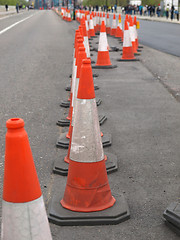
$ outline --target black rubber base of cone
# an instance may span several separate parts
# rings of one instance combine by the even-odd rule
[[[97,36],[92,36],[89,38],[93,38],[91,39],[90,40],[94,39],[95,38],[97,38]]]
[[[178,235],[180,236],[180,228],[179,228],[170,222],[166,220],[165,219],[165,224],[174,232]]]
[[[176,202],[172,202],[165,211],[164,210],[163,216],[165,219],[166,224],[174,231],[178,234],[180,235],[180,203]]]
[[[117,61],[122,62],[120,61],[124,62],[135,61],[139,61],[139,59],[117,59]]]
[[[70,107],[70,101],[66,100],[68,101],[61,101],[60,106],[66,108]]]
[[[91,56],[93,56],[92,52],[90,55]]]
[[[138,48],[143,49],[141,48],[145,48],[142,46],[138,46]]]
[[[66,87],[65,90],[67,91],[71,91],[71,86],[70,85]],[[94,89],[97,90],[99,89],[99,86],[96,84],[94,84]],[[93,77],[96,78],[100,75],[97,74],[93,74]]]
[[[71,86],[70,85],[66,87],[65,90],[67,91],[71,91]]]
[[[137,52],[142,52],[142,50],[141,49],[137,49]]]
[[[96,36],[101,34],[99,33],[101,32],[96,32],[95,34]]]
[[[69,120],[65,118],[63,119],[61,119],[56,122],[56,125],[63,127],[68,127],[70,124],[70,120]]]
[[[94,65],[96,66],[92,66],[92,68],[97,69],[110,69],[117,68],[117,65],[101,66]]]
[[[61,107],[68,108],[70,107],[70,101],[66,100],[68,101],[62,101],[60,104]],[[96,97],[96,105],[99,106],[102,102],[102,100],[101,99]]]
[[[102,102],[103,101],[99,98],[96,98],[96,105],[99,106]]]
[[[136,56],[140,56],[142,54],[139,52],[133,54]]]
[[[113,46],[112,48],[111,46],[109,52],[115,52],[120,51],[120,49],[116,47]]]
[[[49,205],[48,212],[48,218],[50,222],[56,224],[56,225],[67,226],[87,226],[92,225],[90,226],[99,225],[105,225],[109,224],[113,225],[118,224],[127,220],[130,218],[130,214],[128,206],[123,194],[111,194],[115,197],[116,201],[114,205],[110,208],[101,211],[85,213],[83,212],[76,212],[68,210],[62,207],[61,203],[60,205],[60,201],[63,197],[63,194],[60,195],[60,193],[56,192],[51,201]]]
[[[91,61],[91,64],[94,64],[95,62],[96,61]]]
[[[103,135],[101,139],[102,139],[103,148],[108,147],[112,145],[112,138],[111,134],[107,133],[103,133]]]
[[[58,138],[56,143],[56,147],[61,148],[68,149],[69,145],[69,139],[66,137],[67,133],[66,131],[64,134],[63,132],[59,138]],[[108,133],[104,133],[102,139],[101,137],[102,141],[103,147],[106,147],[111,146],[112,142],[112,139],[111,134]]]
[[[93,74],[93,78],[95,78],[99,77],[99,74]]]
[[[59,126],[64,127],[71,125],[70,124],[70,120],[69,120],[65,118],[63,119],[58,120],[56,124]],[[101,114],[99,116],[99,124],[102,125],[107,119],[107,117],[105,115]]]
[[[64,163],[64,159],[66,155],[62,155],[57,159],[59,160],[55,161],[53,168],[53,173],[56,174],[64,176],[67,176],[68,172],[68,168],[69,164],[65,162]],[[106,167],[107,174],[113,173],[114,172],[118,170],[117,156],[111,153],[107,152],[103,153],[107,156]]]

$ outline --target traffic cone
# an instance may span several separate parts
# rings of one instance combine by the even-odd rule
[[[69,108],[70,106],[70,99],[66,100],[61,101],[60,106],[65,108]],[[82,36],[79,36],[80,33],[78,29],[75,35],[75,38],[74,49],[76,49],[77,40],[78,38],[82,38]],[[73,66],[72,71],[74,68],[75,63],[76,59],[75,61],[76,55],[73,60]],[[57,125],[61,124],[58,120]],[[77,56],[77,51],[74,50],[76,53]],[[64,124],[66,124],[65,122]],[[75,56],[75,53],[74,54]]]
[[[65,144],[67,145],[68,149],[68,153],[66,156],[62,155],[61,154],[60,159],[56,160],[53,167],[53,172],[61,175],[66,176],[68,172],[68,167],[66,163],[69,163],[69,158],[71,143],[71,134],[73,131],[73,124],[72,120],[76,110],[75,105],[76,107],[77,95],[78,87],[81,68],[78,66],[82,66],[82,61],[83,57],[85,59],[86,58],[85,49],[84,47],[80,47],[79,50],[78,60],[79,60],[77,71],[77,76],[74,88],[73,101],[72,107],[73,111],[71,113],[71,118],[69,130],[68,134],[66,134],[66,133],[59,138],[56,144],[59,147],[64,147],[65,149]],[[117,162],[117,158],[114,154],[110,153],[106,153],[106,157],[108,160],[106,164],[107,173],[111,173],[118,170]],[[104,147],[112,145],[111,144],[111,135],[107,133],[103,134],[102,135],[102,139],[103,145]],[[107,119],[106,116],[102,115],[99,115],[99,123],[101,124]],[[69,142],[67,139],[69,135]],[[66,135],[66,140],[65,138]]]
[[[133,51],[134,54],[138,54],[137,51],[137,46],[135,40],[135,33],[134,26],[131,15],[130,17],[129,26],[129,31],[132,45]]]
[[[116,16],[114,13],[113,17],[111,29],[110,35],[113,36],[115,36],[116,32],[117,25],[116,24]]]
[[[1,240],[16,240],[35,239],[52,240],[51,234],[42,195],[35,167],[31,150],[28,139],[28,136],[24,128],[24,123],[23,119],[17,118],[9,119],[6,123],[7,130],[6,137],[5,157],[4,180],[3,192],[2,211],[1,236]]]
[[[71,19],[71,15],[70,10],[67,10],[67,21],[69,22],[73,21]]]
[[[123,36],[122,25],[121,20],[121,16],[119,13],[118,27],[117,25],[116,33],[115,37],[121,38],[121,40],[123,40]]]
[[[130,217],[128,207],[122,194],[121,195],[117,194],[116,199],[112,196],[107,176],[104,156],[98,119],[93,82],[91,63],[90,59],[83,60],[78,91],[72,136],[68,175],[67,182],[63,198],[59,203],[60,196],[57,193],[53,198],[49,210],[49,220],[54,223],[60,225],[87,225],[116,224],[126,220]],[[86,121],[88,115],[89,122]]]
[[[143,48],[143,46],[139,46],[138,38],[137,27],[137,20],[135,15],[134,18],[134,27],[135,35],[135,39],[137,50],[139,48]]]
[[[110,34],[111,30],[110,24],[109,13],[107,13],[106,27],[106,33],[109,34]]]
[[[98,51],[97,62],[95,66],[93,66],[93,68],[97,68],[99,69],[101,68],[106,69],[118,67],[116,65],[112,65],[110,60],[108,48],[108,43],[107,41],[106,28],[103,20],[102,22],[100,34],[99,41]]]
[[[90,15],[89,29],[89,33],[90,37],[95,37],[94,25],[93,22],[92,15]]]
[[[75,104],[77,93],[79,81],[81,65],[82,64],[82,60],[86,58],[86,53],[82,51],[86,50],[85,49],[82,43],[82,39],[77,41],[81,44],[78,45],[78,56],[76,59],[76,63],[77,69],[74,75],[72,82],[72,92],[73,90],[72,97],[72,110],[70,111],[74,111]],[[63,148],[67,149],[69,145],[70,134],[70,130],[69,128],[69,132],[62,133],[58,138],[56,144],[57,147]],[[102,137],[103,146],[106,147],[110,146],[112,143],[111,139],[111,135],[106,133]],[[99,114],[99,120],[100,124],[103,124],[107,118],[105,115],[101,114],[100,116]],[[97,106],[99,106],[101,104],[102,100],[99,98],[97,98],[96,101]]]
[[[128,24],[126,20],[125,19],[124,28],[124,33],[123,48],[122,58],[121,59],[117,59],[117,61],[137,61],[137,59],[135,59],[132,46],[131,39],[130,37]]]
[[[96,32],[96,13],[92,12],[93,19],[93,23],[95,34]]]

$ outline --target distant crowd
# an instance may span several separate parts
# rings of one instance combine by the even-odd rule
[[[176,19],[179,20],[179,13],[177,9],[172,5],[172,7],[170,8],[168,3],[166,9],[161,9],[161,7],[159,3],[158,6],[152,5],[148,5],[144,6],[140,5],[139,6],[133,5],[128,5],[124,7],[121,7],[122,11],[122,13],[126,14],[135,15],[148,16],[152,17],[155,16],[160,17],[165,15],[167,19],[170,17],[172,21],[174,18],[178,18]],[[105,6],[101,6],[95,5],[97,6],[78,6],[79,9],[82,9],[92,11],[101,11],[112,12],[117,12],[117,7],[116,5],[112,6],[108,6],[104,5]]]

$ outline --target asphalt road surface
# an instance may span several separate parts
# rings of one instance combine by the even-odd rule
[[[179,44],[180,34],[180,25],[178,24],[174,24],[162,22],[156,22],[144,20],[140,20],[139,38],[140,42],[145,45],[164,52],[167,53],[180,57],[180,48]]]
[[[176,240],[180,239],[170,229],[166,227],[162,218],[163,212],[171,201],[176,201],[179,197],[179,162],[180,150],[179,146],[180,138],[180,120],[179,102],[167,90],[155,75],[162,71],[167,81],[171,81],[172,72],[167,72],[170,61],[174,62],[173,66],[179,66],[179,58],[165,54],[160,54],[154,50],[144,47],[139,62],[122,63],[115,60],[120,57],[120,52],[110,53],[112,63],[119,66],[114,70],[95,70],[100,76],[95,80],[100,88],[95,94],[102,99],[102,104],[98,108],[99,113],[103,112],[107,115],[108,119],[100,129],[104,132],[112,133],[112,146],[107,150],[117,155],[119,167],[118,171],[108,176],[112,193],[123,193],[128,203],[130,209],[131,219],[120,224],[111,226],[60,227],[50,223],[53,240],[97,240],[101,239],[106,240],[112,239],[127,240]],[[60,108],[59,104],[61,100],[67,99],[68,95],[64,88],[69,82],[69,76],[71,72],[73,49],[74,33],[78,26],[76,22],[69,23],[64,21],[52,11],[29,11],[20,15],[16,15],[0,20],[0,183],[0,195],[2,195],[4,155],[5,146],[6,120],[15,117],[20,117],[24,119],[41,187],[45,202],[47,207],[51,198],[55,192],[62,197],[67,178],[52,174],[53,163],[59,159],[61,154],[67,154],[66,150],[56,149],[55,143],[60,133],[65,130],[56,126],[56,121],[65,116],[69,110]],[[109,45],[121,47],[116,38],[108,37]],[[97,47],[97,39],[93,39],[92,46]],[[97,53],[93,52],[92,60],[96,61]],[[177,77],[173,83],[178,85]]]

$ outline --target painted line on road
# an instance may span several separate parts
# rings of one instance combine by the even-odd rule
[[[4,33],[17,25],[25,21],[35,15],[33,14],[29,16],[28,17],[17,22],[4,29],[1,31],[0,30],[0,35]]]

